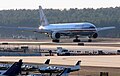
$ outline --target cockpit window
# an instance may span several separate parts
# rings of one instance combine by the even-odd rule
[[[94,26],[90,26],[89,28],[96,28]]]
[[[88,24],[84,24],[83,27],[84,29],[95,28],[95,26]]]

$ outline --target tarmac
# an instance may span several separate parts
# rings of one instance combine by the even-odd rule
[[[8,56],[10,57],[6,57],[4,56],[0,57],[0,62],[14,62],[20,60],[18,59],[23,59],[23,62],[30,63],[34,63],[38,64],[45,63],[43,62],[47,59],[51,59],[51,64],[66,65],[73,65],[79,60],[81,60],[82,61],[81,66],[87,66],[104,67],[109,67],[120,68],[120,55],[109,55],[97,56],[93,56],[89,55],[91,56],[34,56],[30,57],[32,56],[26,56],[28,57],[23,56],[19,57],[20,56],[15,57],[17,56],[12,57]],[[3,41],[3,39],[0,43],[1,44],[0,46],[11,45],[28,45],[33,47],[34,46],[39,45],[40,49],[56,49],[58,47],[62,47],[70,50],[85,51],[92,50],[90,51],[99,50],[103,50],[107,52],[115,52],[120,49],[119,46],[120,46],[120,42],[116,41],[117,42],[111,41],[113,42],[106,41],[108,42],[90,42],[92,43],[85,42],[84,45],[78,45],[78,43],[60,43],[44,42],[40,42],[34,41],[36,42],[32,41],[31,42],[27,41]]]
[[[83,61],[81,62],[81,66],[87,66],[102,67],[109,67],[120,68],[120,55],[112,55],[110,56],[38,56],[40,57],[36,56],[38,57],[33,56],[35,57],[31,56],[33,57],[29,56],[25,57],[26,56],[18,57],[0,57],[0,62],[14,62],[20,60],[18,59],[23,59],[23,62],[28,63],[40,64],[44,63],[46,59],[51,59],[51,60],[50,64],[65,65],[75,65],[75,63],[79,60]]]

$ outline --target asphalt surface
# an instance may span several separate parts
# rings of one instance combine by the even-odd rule
[[[90,66],[107,67],[115,67],[120,68],[120,55],[105,55],[103,56],[48,56],[32,57],[34,56],[30,57],[23,57],[25,56],[17,57],[19,56],[15,57],[0,57],[0,62],[14,62],[20,60],[18,59],[23,59],[24,62],[31,63],[45,63],[43,62],[47,59],[51,59],[51,64],[69,65],[73,65],[79,60],[83,61],[82,62],[81,65],[84,66]],[[58,47],[62,47],[67,49],[69,50],[86,51],[91,51],[91,52],[93,51],[102,50],[106,52],[115,52],[120,49],[119,46],[120,46],[120,42],[117,41],[117,42],[112,41],[112,42],[107,41],[103,42],[95,42],[87,43],[89,42],[84,42],[84,45],[78,45],[78,43],[60,43],[44,42],[40,42],[34,41],[36,42],[32,41],[33,42],[25,41],[1,41],[0,44],[1,44],[0,47],[9,45],[9,47],[14,47],[16,45],[26,45],[34,47],[40,47],[40,49],[54,49],[54,50]],[[38,46],[35,45],[40,45]]]

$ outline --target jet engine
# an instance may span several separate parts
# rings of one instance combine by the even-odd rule
[[[53,32],[51,36],[52,39],[59,39],[60,37],[60,33],[56,32]]]
[[[96,34],[95,32],[92,36],[93,38],[97,38],[98,36],[97,32]]]

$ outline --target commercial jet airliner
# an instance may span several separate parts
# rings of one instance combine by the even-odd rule
[[[89,42],[93,41],[92,40],[92,38],[97,38],[98,36],[98,31],[106,30],[116,28],[114,27],[108,27],[96,28],[96,26],[94,24],[86,22],[80,23],[65,23],[53,24],[49,24],[47,19],[46,18],[46,17],[43,11],[41,6],[39,6],[40,20],[41,26],[40,24],[39,28],[35,28],[21,27],[13,28],[16,29],[21,30],[25,30],[32,31],[34,32],[47,34],[48,36],[52,38],[52,42],[59,42],[62,35],[63,36],[75,37],[76,38],[72,41],[75,42],[80,42],[80,41],[79,37],[81,36],[85,36],[89,38],[88,41]],[[8,28],[12,28],[14,27],[6,27]]]
[[[67,66],[69,67],[65,66],[56,66],[52,65],[51,67],[51,65],[47,65],[41,66],[38,68],[38,71],[41,73],[49,73],[50,75],[51,76],[52,76],[53,73],[62,73],[60,72],[64,71],[65,68],[70,68],[69,72],[72,72],[79,71],[81,67],[80,66],[81,61],[77,61],[77,63],[73,66]],[[50,63],[50,59],[46,59],[49,60]]]
[[[39,68],[39,72],[42,73],[58,73],[63,71],[67,66],[54,66],[46,65],[48,66],[43,66]],[[70,68],[70,72],[74,72],[80,70],[80,65],[81,61],[77,61],[77,63],[73,66],[67,67]]]
[[[75,42],[80,42],[79,36],[87,36],[89,38],[88,41],[89,42],[93,41],[92,40],[92,38],[97,38],[98,36],[98,31],[110,29],[116,28],[114,27],[108,27],[96,28],[96,26],[94,24],[86,22],[80,23],[67,23],[53,24],[49,24],[47,20],[45,15],[44,14],[41,6],[39,6],[40,20],[41,24],[39,28],[40,30],[44,30],[42,31],[46,33],[49,35],[50,35],[50,36],[53,40],[51,41],[55,42],[59,42],[60,37],[63,36],[75,37],[76,38],[72,41]]]

